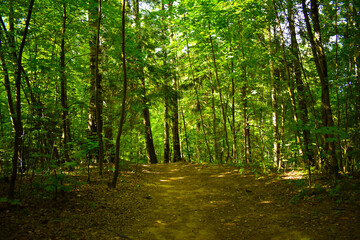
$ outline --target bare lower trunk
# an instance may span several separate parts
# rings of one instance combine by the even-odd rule
[[[179,134],[179,122],[178,105],[178,101],[176,81],[174,78],[173,83],[173,87],[175,90],[175,92],[172,97],[172,117],[171,115],[172,121],[172,126],[173,146],[173,152],[174,150],[173,157],[173,162],[176,162],[181,161],[180,139]]]
[[[149,109],[146,105],[147,100],[143,99],[143,102],[145,106],[142,111],[143,113],[144,122],[145,134],[146,145],[148,161],[149,159],[150,163],[154,164],[158,163],[155,151],[153,140],[152,132],[151,128],[150,115]],[[143,79],[142,82],[144,90],[145,90],[145,83]]]

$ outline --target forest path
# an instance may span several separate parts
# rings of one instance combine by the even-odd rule
[[[273,173],[261,174],[255,169],[241,169],[219,165],[179,163],[170,164],[142,165],[130,165],[122,174],[116,189],[108,189],[107,182],[111,180],[112,172],[106,171],[104,177],[100,178],[97,172],[92,173],[92,181],[61,197],[39,200],[39,196],[29,200],[23,205],[9,209],[0,207],[0,239],[70,239],[109,240],[118,239],[149,240],[224,240],[228,239],[245,240],[271,239],[275,240],[338,239],[360,239],[360,201],[338,205],[327,197],[328,193],[319,194],[315,192],[309,195],[306,201],[301,201],[297,204],[290,203],[290,199],[300,192],[302,181],[295,179],[301,175],[288,175]],[[76,178],[87,179],[86,175],[80,173]]]
[[[180,164],[161,164],[143,167],[142,171],[145,173],[144,194],[144,199],[147,199],[147,205],[133,222],[124,226],[123,232],[135,240],[140,239],[178,240],[185,239],[211,240],[222,239],[349,239],[354,239],[351,230],[345,230],[333,219],[342,215],[330,216],[335,213],[333,206],[326,204],[319,206],[311,206],[295,205],[288,203],[291,197],[289,184],[277,175],[270,177],[255,177],[253,173],[239,174],[238,169],[221,166],[215,166],[196,164]]]

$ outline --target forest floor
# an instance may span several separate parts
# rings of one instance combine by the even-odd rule
[[[175,164],[140,165],[130,165],[127,171],[123,173],[116,189],[108,189],[106,182],[111,176],[110,172],[106,174],[103,180],[93,178],[92,183],[83,185],[76,190],[63,196],[59,196],[55,199],[42,200],[30,199],[19,206],[8,207],[0,206],[0,239],[91,239],[176,240],[256,239],[360,239],[360,200],[359,179],[353,177],[329,186],[328,181],[318,177],[312,187],[306,187],[306,182],[299,172],[292,171],[285,174],[274,173],[260,174],[260,171],[215,165],[177,163]]]

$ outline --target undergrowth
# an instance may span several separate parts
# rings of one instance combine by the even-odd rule
[[[307,179],[299,179],[295,181],[291,181],[297,193],[290,199],[290,203],[297,204],[301,201],[321,201],[326,199],[334,202],[338,205],[344,203],[348,203],[352,204],[360,200],[360,183],[359,179],[355,179],[351,176],[346,176],[341,179],[329,181],[330,180],[318,180],[315,184],[309,185]]]

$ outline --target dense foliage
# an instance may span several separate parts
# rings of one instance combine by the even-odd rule
[[[114,0],[34,0],[5,0],[0,5],[1,26],[0,31],[1,76],[0,89],[0,169],[2,178],[16,180],[17,173],[48,174],[61,183],[65,172],[79,166],[84,167],[97,166],[102,175],[103,162],[113,164],[121,109],[125,108],[125,119],[120,142],[120,161],[143,162],[159,162],[180,161],[254,164],[266,167],[284,168],[298,166],[312,169],[316,168],[335,176],[340,172],[350,172],[359,168],[360,93],[359,68],[360,9],[358,0],[312,1],[270,0],[197,0],[127,1],[125,19],[121,17],[122,2]],[[127,76],[127,96],[124,101],[124,75],[122,41],[123,33],[125,37]],[[121,26],[123,19],[126,24],[124,33]]]

